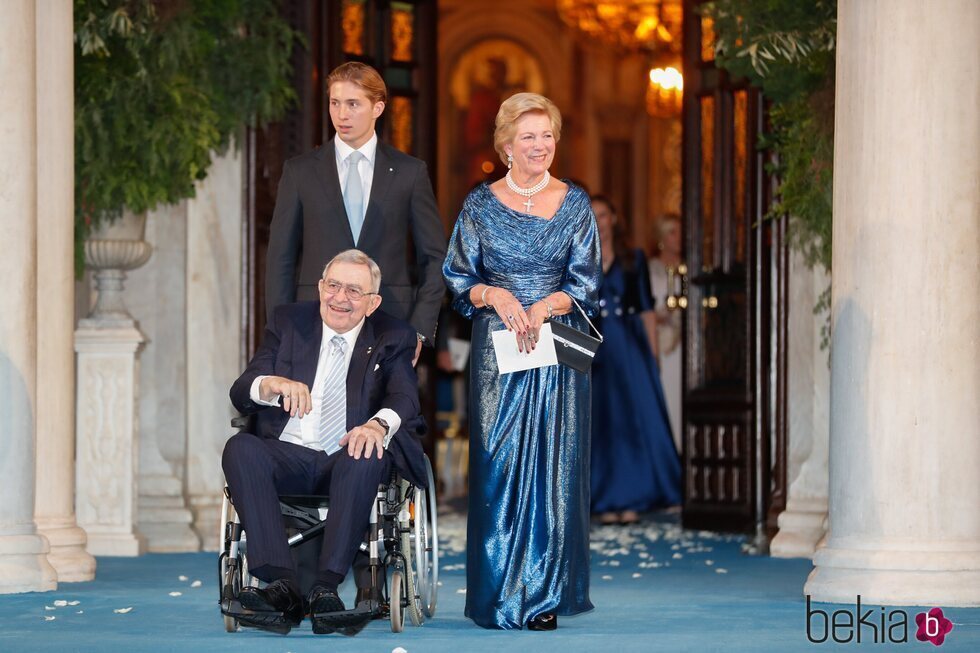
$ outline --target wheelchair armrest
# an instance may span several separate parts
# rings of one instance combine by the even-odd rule
[[[231,419],[231,426],[239,431],[242,431],[254,433],[256,424],[256,415],[252,414],[253,415],[240,415]]]

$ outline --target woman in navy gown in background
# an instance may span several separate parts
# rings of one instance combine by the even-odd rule
[[[589,598],[589,493],[590,375],[559,364],[499,376],[490,333],[507,327],[517,339],[519,349],[534,349],[542,322],[551,319],[588,331],[571,298],[594,316],[600,279],[599,243],[589,197],[581,188],[549,177],[561,126],[561,117],[553,102],[537,94],[520,93],[504,101],[498,112],[494,139],[497,152],[512,167],[504,179],[477,187],[466,199],[452,235],[443,272],[457,311],[473,320],[470,407],[470,446],[466,616],[486,628],[552,630],[557,627],[557,615],[573,615],[593,608]]]
[[[597,326],[605,337],[593,364],[591,482],[592,512],[598,514],[602,523],[632,523],[638,521],[640,512],[680,504],[680,461],[673,441],[655,353],[656,341],[656,321],[647,272],[647,264],[642,251],[628,249],[613,206],[608,198],[597,195],[591,199],[600,237],[604,278],[599,294],[600,316]]]

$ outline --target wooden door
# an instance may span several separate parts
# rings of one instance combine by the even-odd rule
[[[686,264],[678,279],[678,309],[685,312],[683,428],[684,490],[683,522],[686,527],[758,533],[762,542],[769,528],[768,511],[785,497],[785,273],[784,224],[762,219],[768,207],[770,182],[764,169],[764,157],[756,148],[757,136],[764,127],[765,108],[760,93],[715,67],[710,23],[694,12],[695,1],[686,1],[684,21],[683,200]]]

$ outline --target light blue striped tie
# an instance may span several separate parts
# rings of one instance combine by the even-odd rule
[[[366,157],[360,152],[355,150],[348,157],[348,174],[344,191],[344,201],[355,245],[358,240],[364,220],[364,195],[362,182],[358,167],[359,161]]]
[[[330,339],[329,352],[326,358],[320,405],[319,444],[328,455],[338,448],[340,439],[346,434],[346,377],[345,352],[347,344],[343,336],[335,335]]]

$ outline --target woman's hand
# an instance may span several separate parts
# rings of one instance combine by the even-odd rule
[[[505,289],[492,286],[486,295],[486,302],[492,306],[508,330],[516,333],[519,352],[529,351],[529,340],[528,340],[530,324],[527,314],[523,307],[513,294]]]
[[[530,348],[533,350],[539,340],[539,334],[541,326],[549,317],[547,305],[541,300],[533,304],[527,311],[527,315],[529,322],[529,330],[528,339],[530,342]]]

